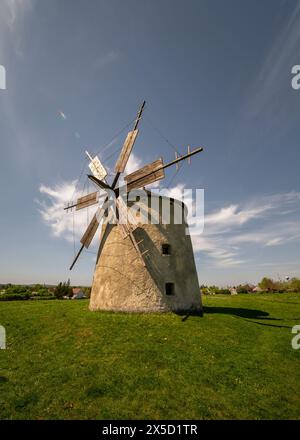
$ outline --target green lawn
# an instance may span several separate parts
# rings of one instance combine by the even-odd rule
[[[0,419],[99,419],[108,418],[130,419],[134,418],[241,419],[300,418],[300,351],[291,348],[291,327],[300,323],[300,294],[252,294],[232,297],[220,296],[204,298],[205,317],[191,316],[184,320],[176,314],[132,314],[88,312],[88,301],[46,301],[0,302],[0,324],[6,327],[8,339],[8,350],[0,350]]]

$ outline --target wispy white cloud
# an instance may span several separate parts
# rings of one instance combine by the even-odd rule
[[[238,150],[251,140],[253,146],[252,157],[254,163],[265,149],[270,147],[272,140],[282,136],[289,130],[292,122],[297,124],[298,112],[298,100],[287,99],[289,93],[292,89],[291,82],[293,76],[291,72],[292,66],[299,63],[300,27],[300,3],[286,0],[278,8],[278,28],[277,37],[271,40],[270,46],[266,46],[261,59],[261,63],[257,65],[257,73],[244,90],[244,102],[239,111],[240,118],[233,128],[230,141],[231,151]],[[290,9],[285,7],[287,3],[295,5],[288,17],[285,12]]]
[[[300,192],[294,192],[282,193],[268,196],[262,196],[258,197],[254,200],[238,205],[230,205],[222,208],[205,216],[205,223],[204,234],[192,237],[195,250],[208,255],[217,266],[239,265],[245,263],[249,263],[249,258],[244,259],[244,256],[251,245],[263,247],[267,247],[284,245],[293,241],[300,241],[300,224],[299,217],[300,207],[299,203],[300,199]]]
[[[254,243],[259,244],[266,247],[277,246],[288,243],[292,241],[298,241],[300,238],[300,220],[289,221],[280,221],[279,222],[277,218],[271,225],[267,225],[263,227],[258,231],[251,231],[243,234],[239,234],[232,238],[232,243],[238,244],[243,243]]]
[[[44,223],[48,226],[53,236],[65,239],[72,243],[74,239],[78,242],[86,229],[94,213],[97,208],[92,206],[87,209],[73,212],[63,210],[70,201],[74,202],[79,197],[86,194],[77,188],[77,180],[69,182],[65,181],[53,186],[40,185],[39,191],[43,197],[41,201],[39,198],[36,202],[38,205],[38,210]],[[134,171],[140,167],[143,161],[132,153],[128,162],[126,169],[126,174]],[[95,243],[99,234],[96,234],[92,244]],[[112,173],[111,169],[107,168],[108,173]]]
[[[36,0],[1,0],[0,5],[0,54],[4,54],[7,47],[14,48],[15,54],[21,56],[23,55],[22,48],[22,40],[21,36],[23,29],[25,21],[29,13],[33,10]]]
[[[131,153],[124,172],[126,175],[131,173],[137,170],[142,167],[143,163],[142,164],[142,159],[135,154],[136,153]]]
[[[88,225],[96,208],[95,207],[91,207],[87,210],[83,210],[72,212],[63,210],[70,201],[74,201],[82,195],[76,192],[76,181],[71,182],[63,182],[52,187],[46,186],[42,184],[39,188],[40,193],[45,197],[42,201],[36,200],[41,217],[43,221],[49,228],[54,237],[58,237],[63,238],[72,243],[74,239],[78,242]]]
[[[295,191],[275,194],[267,196],[261,196],[239,203],[225,205],[215,211],[209,212],[205,215],[205,225],[203,234],[202,220],[192,216],[190,225],[193,229],[192,240],[195,252],[206,256],[209,260],[211,265],[218,267],[232,267],[251,262],[246,250],[253,246],[264,248],[281,246],[293,241],[300,241],[300,222],[299,218],[300,206],[300,193]],[[40,192],[48,197],[48,202],[40,202],[39,209],[43,220],[51,229],[55,236],[73,240],[73,215],[68,215],[63,209],[72,196],[76,182],[66,182],[53,188],[41,185]],[[80,211],[75,213],[74,219],[75,223],[76,240],[82,235],[87,226],[86,212]],[[179,183],[174,186],[164,190],[164,195],[177,199],[182,199],[185,188],[185,184]],[[132,153],[126,168],[126,174],[134,171],[141,167],[143,163],[140,157]],[[184,201],[189,211],[193,209],[193,198],[188,196]],[[163,190],[163,181],[161,181],[159,191]]]
[[[298,56],[300,40],[300,3],[296,1],[295,7],[290,16],[282,26],[282,28],[265,58],[255,83],[250,91],[251,100],[249,108],[250,112],[254,115],[267,108],[272,109],[272,113],[275,119],[272,123],[276,123],[277,115],[288,109],[282,107],[284,100],[277,100],[280,95],[287,92],[287,88],[291,88],[290,80],[292,80],[291,71],[292,66],[298,62]],[[287,79],[287,84],[281,83],[283,79]],[[289,75],[291,79],[288,81]]]
[[[274,91],[278,89],[278,84],[280,83],[281,75],[283,71],[290,73],[292,68],[291,62],[294,56],[298,54],[298,50],[300,41],[300,2],[294,2],[295,6],[290,15],[283,24],[281,30],[278,35],[265,58],[258,76],[258,80],[263,86],[261,91],[265,92],[260,96],[261,104],[266,104],[268,100],[274,96]],[[286,7],[284,3],[282,7]]]
[[[96,209],[94,206],[89,208],[90,215],[88,219],[86,210],[75,211],[74,215],[70,212],[65,212],[64,207],[71,201],[75,201],[76,199],[84,194],[79,192],[77,185],[77,181],[73,181],[69,182],[65,181],[53,186],[40,185],[39,190],[44,199],[40,200],[36,200],[39,212],[43,221],[50,229],[53,236],[63,238],[71,242],[74,240],[74,236],[77,241],[81,238],[88,225],[88,220],[91,220],[92,216]],[[125,170],[125,174],[128,174],[136,170],[142,166],[142,159],[133,153],[132,153],[130,157]],[[110,168],[106,167],[109,174],[113,171]],[[97,239],[97,233],[93,241],[95,243]],[[122,179],[120,183],[124,182]],[[175,189],[174,196],[176,191]]]
[[[18,103],[18,87],[13,87],[12,84],[20,84],[16,80],[18,74],[18,70],[13,70],[8,66],[12,64],[12,60],[23,56],[24,32],[27,23],[35,4],[35,0],[0,0],[0,62],[6,69],[7,79],[6,84],[5,99],[3,99],[3,110],[7,118],[6,125],[12,131],[11,145],[15,146],[17,153],[15,156],[20,166],[25,167],[31,159],[31,154],[32,136],[22,126],[22,120],[19,120]]]
[[[20,22],[24,17],[34,6],[35,0],[1,0],[0,6],[1,16],[1,23],[6,24],[10,31],[15,31]]]

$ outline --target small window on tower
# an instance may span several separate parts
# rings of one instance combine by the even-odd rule
[[[174,295],[175,293],[175,287],[174,283],[166,283],[165,286],[165,291],[166,295]]]
[[[162,255],[171,255],[171,248],[170,244],[162,244]]]

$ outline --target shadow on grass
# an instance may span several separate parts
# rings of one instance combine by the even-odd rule
[[[280,325],[268,323],[264,322],[265,323],[254,321],[252,319],[256,319],[268,321],[284,321],[283,319],[270,317],[268,312],[262,311],[263,310],[241,308],[227,307],[212,307],[204,306],[202,315],[199,311],[190,311],[189,313],[185,313],[182,321],[187,320],[189,316],[196,316],[201,317],[207,314],[223,314],[245,319],[249,322],[260,325],[273,327],[284,328],[290,328],[290,326]],[[183,315],[183,313],[178,313],[179,315]]]
[[[204,306],[204,311],[203,309],[204,314],[225,314],[244,318],[253,319],[269,319],[274,320],[274,318],[268,318],[269,314],[269,313],[261,310],[251,309],[242,308],[228,307],[212,307]]]
[[[290,329],[292,328],[291,326],[281,325],[266,323],[259,322],[250,320],[248,320],[248,322],[263,326],[275,327],[280,328],[286,328]],[[276,320],[275,318],[274,320]]]
[[[222,314],[251,319],[265,319],[276,320],[276,318],[268,318],[269,313],[261,310],[240,308],[230,307],[222,307],[204,306],[203,311],[195,310],[191,310],[187,312],[185,311],[180,311],[176,312],[176,314],[183,317],[182,322],[189,318],[187,317],[194,316],[202,317],[208,314]]]

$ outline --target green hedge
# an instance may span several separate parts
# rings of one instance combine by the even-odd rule
[[[30,293],[20,294],[5,293],[0,295],[0,301],[7,301],[24,300],[29,300],[30,296],[31,296]]]
[[[4,294],[0,295],[0,301],[8,301],[27,300],[35,300],[33,301],[40,300],[52,300],[56,299],[56,297],[52,295],[42,296],[31,296],[30,293],[25,293],[27,294]]]

